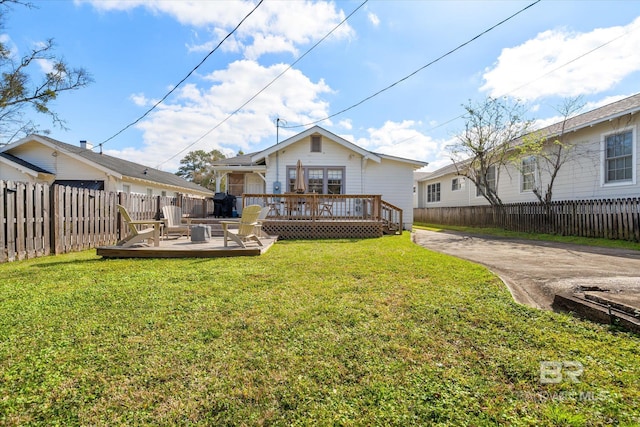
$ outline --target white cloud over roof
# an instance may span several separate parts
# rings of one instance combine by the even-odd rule
[[[602,92],[610,88],[627,76],[640,68],[640,56],[634,53],[640,51],[640,17],[627,25],[595,29],[589,32],[580,33],[562,29],[544,31],[535,37],[517,46],[503,49],[495,64],[484,72],[485,83],[480,89],[487,92],[494,97],[509,95],[525,100],[534,100],[551,95],[569,97]]]

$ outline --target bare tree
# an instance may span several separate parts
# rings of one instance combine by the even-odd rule
[[[525,108],[523,104],[518,101],[511,102],[505,98],[498,99],[488,98],[482,102],[474,104],[470,101],[468,105],[464,106],[466,113],[464,117],[466,121],[464,131],[457,135],[457,142],[449,147],[451,158],[456,168],[458,175],[465,177],[474,183],[480,193],[492,206],[500,206],[502,202],[497,192],[501,168],[508,163],[512,142],[527,132],[533,122],[524,118]]]
[[[4,43],[0,42],[0,143],[8,143],[18,137],[37,131],[37,127],[26,115],[26,111],[30,107],[38,113],[48,115],[55,125],[65,128],[64,122],[51,108],[51,104],[62,93],[79,89],[91,83],[92,78],[84,68],[72,68],[64,60],[53,53],[54,47],[53,39],[49,39],[36,46],[28,53],[21,57],[14,52]],[[30,4],[17,0],[1,0],[0,5],[0,30],[6,16],[12,5],[19,5],[27,7],[34,7]],[[33,76],[41,75],[37,83],[32,81]],[[38,73],[39,68],[45,68],[46,71]]]
[[[532,191],[542,205],[549,207],[553,198],[553,188],[557,177],[563,165],[576,156],[576,142],[571,142],[567,136],[567,129],[571,119],[585,106],[581,97],[566,98],[561,105],[555,109],[563,119],[558,124],[545,128],[545,132],[537,131],[524,136],[514,150],[514,165],[521,173],[523,166],[522,159],[529,159],[528,165],[535,165],[527,171],[533,178],[531,183]]]

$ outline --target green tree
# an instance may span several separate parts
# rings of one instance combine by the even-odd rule
[[[501,206],[502,202],[498,194],[500,171],[508,163],[513,141],[527,132],[532,122],[524,118],[525,106],[518,101],[511,102],[506,99],[487,98],[482,102],[474,104],[470,101],[468,105],[463,105],[466,112],[463,117],[466,121],[464,130],[456,136],[457,142],[449,146],[449,152],[458,174],[465,177],[474,183],[481,195],[486,198],[492,206]]]
[[[180,161],[181,165],[175,175],[180,176],[187,180],[207,188],[211,190],[215,190],[216,184],[215,176],[212,170],[212,162],[226,158],[225,154],[216,149],[209,152],[202,150],[198,150],[190,152]]]
[[[76,90],[86,86],[92,82],[92,78],[84,68],[72,68],[62,59],[54,54],[54,42],[52,38],[38,44],[27,54],[20,56],[4,42],[0,40],[0,142],[5,144],[25,135],[39,131],[37,125],[27,118],[27,111],[31,108],[37,112],[49,116],[54,124],[65,129],[65,123],[52,108],[51,103],[56,100],[61,93]],[[15,4],[30,8],[34,5],[18,0],[0,0],[0,31],[4,28],[4,23],[7,14]],[[46,68],[47,72],[38,72],[42,68]]]

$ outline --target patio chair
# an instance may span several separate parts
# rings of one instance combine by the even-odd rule
[[[271,211],[271,208],[268,206],[264,206],[260,211],[257,221],[256,230],[256,234],[260,237],[267,237],[262,228],[264,221],[267,217]]]
[[[178,238],[184,235],[188,238],[190,235],[190,219],[187,219],[187,223],[182,223],[182,209],[177,206],[169,205],[163,207],[162,210],[164,218],[164,239],[168,238],[169,234],[178,234]]]
[[[242,212],[242,215],[239,221],[222,221],[219,223],[223,226],[224,246],[227,247],[228,239],[232,240],[239,244],[241,247],[246,248],[246,242],[254,241],[260,246],[264,246],[257,235],[259,232],[259,224],[258,219],[261,213],[262,207],[258,205],[251,205],[244,208]],[[229,225],[238,225],[237,231],[229,229]]]
[[[146,241],[154,239],[154,227],[146,228],[142,230],[138,230],[134,221],[132,220],[130,215],[124,206],[118,204],[117,207],[124,221],[126,222],[129,229],[129,234],[123,239],[117,243],[117,246],[128,247],[138,243],[142,243]]]

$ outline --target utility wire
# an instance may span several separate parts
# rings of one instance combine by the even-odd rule
[[[307,51],[294,61],[283,71],[244,103],[228,115],[221,121],[204,134],[175,154],[158,165],[157,168],[173,159],[203,139],[231,118],[268,88],[283,75],[326,39],[332,34],[350,18],[354,14],[366,4],[369,0],[365,0],[357,7],[328,33],[312,46]]]
[[[233,35],[249,16],[262,4],[264,0],[260,0],[252,10],[220,41],[195,67],[191,69],[185,77],[181,80],[167,93],[158,101],[141,116],[137,119],[124,127],[113,135],[97,145],[102,151],[102,146],[122,133],[132,126],[136,124],[145,117],[159,105],[164,101],[204,63],[227,39]]]
[[[536,1],[528,5],[517,12],[506,18],[462,44],[451,50],[425,65],[419,68],[406,76],[356,103],[348,107],[326,117],[322,119],[304,124],[292,126],[286,126],[286,128],[294,128],[305,127],[313,125],[337,116],[357,107],[369,100],[392,88],[408,79],[425,69],[457,51],[488,33],[494,29],[510,20],[540,2],[542,0],[536,0]]]

